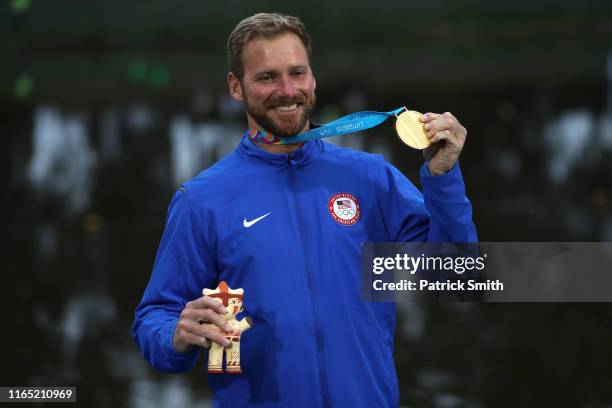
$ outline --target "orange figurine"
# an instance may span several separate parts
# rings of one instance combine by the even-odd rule
[[[227,308],[227,312],[223,317],[233,329],[229,332],[221,329],[217,326],[213,324],[209,324],[210,328],[216,330],[230,341],[230,345],[225,348],[217,343],[213,342],[209,351],[208,364],[208,373],[223,373],[223,355],[225,350],[226,358],[226,372],[230,374],[238,374],[242,373],[240,362],[240,342],[241,334],[252,327],[253,323],[251,317],[244,317],[241,321],[236,320],[236,315],[243,311],[242,303],[244,290],[242,288],[236,289],[231,289],[225,281],[221,281],[216,289],[203,289],[203,294],[212,298],[218,299]]]

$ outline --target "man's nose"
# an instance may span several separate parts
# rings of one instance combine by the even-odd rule
[[[290,98],[294,97],[295,93],[295,88],[289,77],[285,76],[281,76],[278,83],[279,87],[278,91],[280,95],[281,96],[285,97]]]

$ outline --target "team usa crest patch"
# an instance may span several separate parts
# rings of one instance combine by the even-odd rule
[[[332,218],[337,222],[342,225],[348,226],[353,225],[359,221],[360,217],[360,205],[356,197],[349,193],[339,193],[332,195],[328,202],[328,210]]]

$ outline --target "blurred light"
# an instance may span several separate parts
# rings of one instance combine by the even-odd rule
[[[83,224],[85,231],[91,234],[95,234],[101,229],[103,224],[102,219],[100,215],[95,213],[88,213],[84,219]]]
[[[158,89],[163,88],[167,86],[169,82],[169,73],[167,67],[163,66],[157,66],[152,69],[150,77],[150,82],[153,87]]]
[[[30,7],[31,5],[31,1],[29,0],[12,0],[11,4],[11,8],[14,13],[19,14],[26,12]]]
[[[564,183],[567,179],[577,163],[585,159],[585,148],[592,142],[594,125],[593,115],[587,109],[575,109],[563,113],[545,126],[544,131],[544,140],[550,146],[548,156],[548,174],[551,181],[558,185]]]
[[[494,155],[492,155],[492,159],[494,156],[494,163],[498,168],[506,177],[514,179],[519,175],[522,167],[521,158],[520,154],[512,149],[508,148],[507,150],[503,150],[498,152]]]
[[[175,186],[193,177],[203,168],[207,168],[216,162],[219,157],[223,157],[231,152],[239,142],[243,131],[241,127],[236,126],[236,122],[220,123],[195,123],[186,115],[175,116],[170,122],[169,129],[171,152],[171,168]]]
[[[155,112],[150,106],[146,105],[135,105],[130,107],[127,113],[127,122],[128,128],[137,134],[141,134],[151,129],[155,124]]]
[[[143,61],[138,60],[134,60],[129,63],[128,68],[128,77],[130,82],[138,84],[146,82],[147,73],[148,69],[147,68],[147,64]]]
[[[605,208],[607,205],[607,193],[605,189],[603,188],[597,188],[591,192],[591,200],[594,206],[601,208]]]
[[[14,85],[14,94],[17,99],[25,99],[31,96],[34,88],[34,83],[32,78],[28,73],[24,73],[16,78]]]
[[[45,200],[59,201],[66,214],[78,214],[85,210],[89,207],[94,181],[94,174],[97,162],[97,154],[93,146],[85,118],[78,115],[65,116],[55,107],[43,106],[35,110],[32,131],[32,153],[30,161],[27,166],[28,181],[39,196]]]

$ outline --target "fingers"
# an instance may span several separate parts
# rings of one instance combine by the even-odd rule
[[[210,340],[205,337],[201,337],[200,339],[201,345],[202,347],[207,349],[211,347],[212,344]]]
[[[435,113],[429,112],[424,114],[418,119],[422,122],[425,123],[432,121],[442,115]]]
[[[211,341],[205,337],[196,335],[196,334],[186,332],[182,334],[182,341],[187,344],[200,346],[206,348],[210,348],[211,344]]]
[[[231,327],[223,317],[212,309],[184,309],[181,314],[180,318],[200,324],[206,323],[210,323],[215,325],[221,329],[227,331],[231,330]]]
[[[459,123],[453,115],[448,112],[441,114],[443,115],[428,113],[425,115],[426,121],[424,125],[424,129],[431,135],[443,130],[448,130],[457,131],[459,127]]]
[[[223,314],[227,313],[227,310],[223,304],[219,299],[212,298],[209,296],[203,296],[199,298],[189,302],[185,306],[185,308],[194,309],[211,309],[215,310],[218,314]]]
[[[424,123],[424,128],[430,138],[432,143],[437,143],[441,141],[446,141],[459,147],[463,145],[467,134],[466,130],[450,112],[446,112],[443,114],[439,114],[428,112],[419,119]]]
[[[231,328],[223,317],[227,312],[226,308],[219,299],[212,298],[208,296],[204,296],[187,303],[185,307],[181,313],[181,317],[187,318],[200,323],[212,323],[225,330],[231,330]]]
[[[187,303],[180,314],[176,329],[174,334],[173,343],[177,351],[186,352],[193,345],[204,347],[210,347],[212,341],[222,346],[226,347],[232,343],[224,337],[223,331],[232,331],[231,327],[224,317],[228,312],[220,300],[208,296],[204,296]]]
[[[208,339],[224,347],[228,347],[231,343],[222,333],[216,326],[208,325],[202,325],[203,329],[201,330],[203,338]]]
[[[456,162],[464,146],[467,135],[467,131],[455,117],[449,111],[442,114],[428,112],[418,119],[423,123],[423,127],[432,143],[428,148],[424,150],[423,154],[426,159],[431,175],[437,175],[444,174],[452,168]]]
[[[222,346],[226,346],[230,344],[229,340],[226,339],[222,332],[217,326],[210,324],[201,324],[188,320],[179,320],[176,331],[179,342],[207,347],[211,345],[208,339]]]
[[[419,118],[420,121],[425,123],[430,122],[441,117],[451,118],[456,120],[456,119],[452,113],[448,112],[446,112],[442,114],[430,112],[428,112],[424,114]]]
[[[436,132],[433,136],[429,136],[431,137],[431,143],[434,144],[444,140],[445,141],[450,141],[453,137],[453,136],[450,131],[446,130]]]

